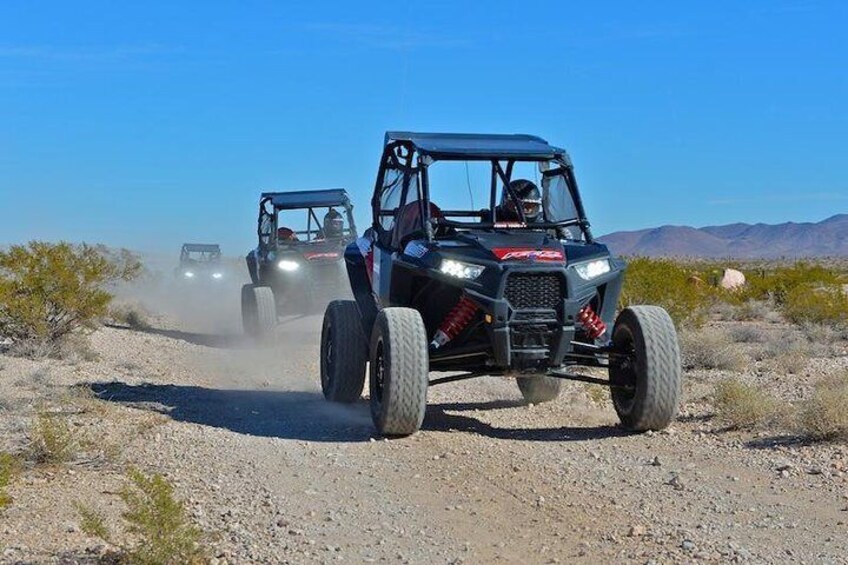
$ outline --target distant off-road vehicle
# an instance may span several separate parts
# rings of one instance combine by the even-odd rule
[[[175,270],[175,279],[182,281],[195,283],[207,281],[220,281],[224,276],[224,270],[222,265],[220,245],[213,244],[184,243],[181,248],[179,265]]]
[[[477,376],[498,375],[514,377],[526,402],[535,403],[556,399],[564,378],[609,386],[613,404],[624,427],[637,431],[664,429],[676,415],[681,386],[681,361],[675,328],[666,311],[656,306],[629,306],[615,316],[625,265],[592,237],[568,153],[530,135],[482,135],[388,132],[386,136],[372,203],[374,225],[346,249],[345,258],[355,301],[333,301],[326,310],[322,329],[320,369],[323,394],[330,401],[353,402],[361,396],[368,364],[371,414],[378,431],[385,435],[407,435],[419,430],[424,417],[428,386]],[[474,207],[470,169],[480,172],[483,208]],[[589,376],[574,369],[579,366],[601,367],[608,370],[608,379]],[[467,184],[471,205],[456,206],[464,192]],[[453,164],[456,175],[452,177],[439,171]],[[451,373],[430,381],[429,372]]]
[[[302,311],[319,303],[346,293],[347,285],[343,264],[344,248],[357,237],[350,198],[344,189],[298,191],[261,193],[258,223],[258,246],[247,255],[246,260],[251,282],[242,287],[242,314],[245,333],[259,337],[272,331],[280,315],[286,312]]]

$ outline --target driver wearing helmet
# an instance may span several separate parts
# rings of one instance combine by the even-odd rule
[[[322,235],[324,239],[339,239],[343,237],[344,223],[343,219],[340,213],[331,207],[323,219],[323,226]]]
[[[537,186],[531,181],[524,179],[517,179],[510,182],[508,187],[502,191],[501,202],[497,209],[497,217],[499,221],[521,221],[522,217],[517,207],[516,200],[524,216],[524,220],[528,223],[534,223],[543,221],[542,212],[542,203],[541,194]],[[510,191],[516,198],[510,197]]]
[[[287,227],[280,227],[277,231],[277,240],[282,242],[283,241],[297,241],[298,239],[296,233],[291,229]]]

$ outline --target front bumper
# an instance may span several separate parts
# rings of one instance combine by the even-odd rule
[[[581,333],[581,326],[578,320],[578,312],[587,305],[591,305],[605,322],[610,332],[621,285],[623,268],[615,268],[610,272],[590,281],[584,281],[566,269],[540,271],[507,271],[496,297],[489,296],[475,289],[465,288],[464,292],[480,307],[485,321],[484,325],[491,345],[491,366],[500,370],[535,371],[561,367],[573,349],[572,343]],[[560,278],[562,292],[555,306],[537,308],[522,303],[518,308],[505,296],[506,282],[511,275],[527,273],[554,275]],[[599,340],[608,341],[608,332]]]

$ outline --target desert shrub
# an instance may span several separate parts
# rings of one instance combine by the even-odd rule
[[[848,317],[848,297],[843,288],[848,280],[844,274],[835,269],[818,264],[799,262],[793,265],[760,270],[748,273],[748,282],[744,294],[746,298],[754,300],[768,300],[774,303],[787,320],[798,324],[811,323],[825,323],[830,324],[844,322]]]
[[[90,536],[98,538],[110,543],[112,540],[112,535],[106,523],[106,519],[102,513],[91,507],[85,505],[77,501],[74,505],[80,517],[80,527],[83,532]]]
[[[4,353],[10,356],[17,357],[23,357],[35,360],[40,360],[48,358],[54,358],[58,355],[59,348],[58,344],[53,342],[30,340],[13,342],[5,348]]]
[[[620,303],[621,307],[639,304],[652,304],[662,306],[667,310],[677,326],[700,326],[704,321],[710,302],[711,290],[708,284],[699,279],[693,279],[694,271],[674,261],[667,259],[655,259],[640,257],[628,260]]]
[[[721,381],[717,384],[713,395],[713,402],[718,418],[734,429],[752,428],[777,422],[788,413],[786,408],[775,398],[759,387],[744,383],[736,378],[729,378]]]
[[[812,323],[817,324],[848,324],[848,296],[841,285],[836,285],[817,287],[807,285],[794,287],[785,294],[782,310],[787,319],[798,324]]]
[[[39,360],[48,358],[64,360],[73,363],[97,360],[99,356],[92,348],[87,335],[79,333],[69,333],[54,341],[37,340],[32,339],[13,342],[5,348],[4,353],[16,357],[23,357],[35,360]]]
[[[747,324],[735,326],[730,330],[730,335],[735,342],[742,343],[762,343],[766,341],[768,337],[767,332],[761,328],[753,325],[748,325]]]
[[[771,299],[761,300],[751,300],[740,301],[734,310],[733,319],[737,321],[763,321],[773,323],[781,321],[775,304]]]
[[[95,361],[99,358],[98,354],[91,346],[88,336],[75,333],[71,333],[61,338],[58,342],[55,357],[71,362],[90,361]]]
[[[802,432],[808,437],[819,440],[839,440],[848,441],[848,373],[824,379],[817,384],[811,398],[802,403],[799,420]]]
[[[803,334],[810,343],[832,343],[837,342],[843,339],[842,332],[838,329],[831,325],[812,323],[805,323],[801,325],[801,330]]]
[[[131,484],[123,489],[119,495],[127,506],[127,510],[123,515],[128,531],[140,537],[138,543],[127,551],[128,561],[140,565],[181,564],[198,563],[202,561],[203,555],[199,545],[201,533],[197,527],[192,524],[185,511],[183,504],[174,497],[173,488],[161,475],[155,474],[149,477],[136,470],[131,470],[128,474]]]
[[[794,289],[800,287],[816,287],[837,285],[842,281],[843,275],[836,270],[821,265],[804,262],[798,262],[790,266],[781,266],[770,269],[749,270],[746,275],[746,281],[745,296],[750,299],[761,300],[771,299],[780,304],[784,303],[789,293]]]
[[[714,300],[709,307],[709,313],[713,319],[721,321],[732,321],[737,319],[737,308],[734,304],[721,300]]]
[[[772,341],[767,348],[766,355],[762,356],[770,369],[775,372],[785,374],[799,374],[807,367],[808,359],[810,356],[809,346],[799,341],[787,341]]]
[[[112,297],[106,287],[117,280],[131,280],[141,272],[141,263],[129,252],[109,253],[101,247],[33,241],[25,245],[14,245],[0,252],[0,334],[15,341],[55,342],[79,328],[91,327],[105,313]]]
[[[20,462],[18,458],[10,453],[0,452],[0,509],[9,505],[12,501],[11,497],[6,493],[6,489],[20,469]]]
[[[684,368],[691,370],[696,369],[735,371],[743,370],[747,363],[746,357],[737,345],[732,342],[726,333],[716,328],[707,328],[700,330],[684,330],[679,334],[682,357]]]
[[[137,330],[147,330],[151,328],[151,324],[148,320],[148,314],[141,306],[126,304],[112,306],[109,311],[109,317],[115,322]]]
[[[30,434],[30,456],[37,464],[56,465],[70,461],[75,457],[79,444],[70,426],[58,415],[53,415],[42,411],[37,414],[35,423]]]

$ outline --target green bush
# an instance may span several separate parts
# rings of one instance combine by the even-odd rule
[[[810,285],[799,285],[788,291],[783,301],[782,310],[787,319],[798,324],[848,324],[848,294],[843,290],[841,285],[836,285],[817,287]]]
[[[0,452],[0,509],[9,505],[12,501],[11,497],[5,492],[6,488],[20,469],[20,463],[19,459],[10,453]]]
[[[108,285],[119,280],[129,281],[141,273],[141,265],[135,256],[126,251],[111,253],[103,247],[34,241],[24,245],[14,245],[0,253],[0,335],[18,341],[55,342],[79,328],[90,327],[105,314],[112,296],[107,289]]]
[[[149,477],[136,470],[130,470],[128,475],[132,485],[125,487],[119,495],[127,506],[127,511],[123,514],[129,532],[139,537],[139,542],[126,552],[129,562],[140,565],[183,564],[199,563],[203,561],[203,555],[199,544],[201,536],[199,529],[191,523],[185,512],[183,504],[174,497],[173,488],[161,475],[156,474]]]
[[[848,275],[838,269],[814,263],[798,262],[789,266],[761,266],[746,268],[732,264],[746,274],[746,285],[740,289],[727,290],[717,287],[724,264],[708,262],[684,262],[667,259],[634,258],[629,260],[623,288],[620,307],[641,303],[662,305],[670,314],[678,326],[700,326],[709,310],[721,313],[724,319],[776,321],[783,319],[799,324],[815,323],[833,325],[848,325],[848,295],[844,290],[848,284]]]
[[[103,514],[95,509],[78,502],[74,505],[80,517],[81,529],[88,534],[118,546],[117,562],[133,565],[188,565],[206,563],[206,557],[201,546],[201,532],[188,518],[181,502],[174,497],[173,488],[164,477],[158,474],[147,476],[134,469],[130,469],[127,474],[130,482],[118,493],[127,508],[122,514],[124,531],[135,536],[133,544],[125,544],[115,539]]]
[[[782,266],[771,269],[749,270],[746,274],[746,280],[745,297],[756,300],[772,299],[779,305],[784,304],[791,292],[800,287],[806,288],[830,287],[839,285],[844,280],[844,276],[834,269],[828,268],[821,265],[804,262],[798,262],[791,266]]]
[[[46,465],[58,465],[73,460],[76,456],[79,443],[75,434],[71,427],[64,421],[60,415],[50,414],[41,410],[36,417],[36,421],[30,433],[30,456],[36,463]]]
[[[704,328],[699,330],[685,330],[679,333],[679,338],[683,367],[688,370],[708,370],[741,371],[746,368],[748,360],[744,353],[737,344],[733,343],[728,335],[718,328]]]
[[[76,501],[74,505],[80,517],[80,527],[83,532],[90,536],[98,538],[110,543],[112,542],[112,535],[106,523],[106,519],[104,515],[95,509]]]
[[[729,378],[721,381],[716,385],[713,400],[717,415],[720,419],[734,429],[748,429],[775,423],[786,417],[789,409],[762,388],[744,383],[735,378]]]
[[[661,306],[667,310],[678,327],[686,325],[698,327],[703,323],[713,290],[701,279],[696,277],[696,272],[673,260],[639,257],[628,260],[620,302],[620,307],[641,304],[651,304]]]

